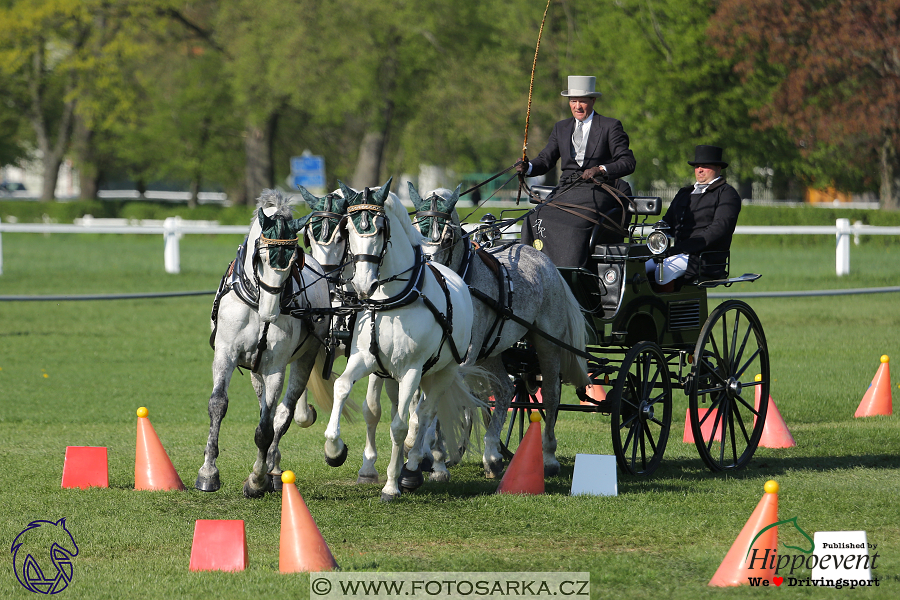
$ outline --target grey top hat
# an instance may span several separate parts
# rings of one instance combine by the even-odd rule
[[[728,163],[722,160],[723,156],[723,149],[719,147],[708,145],[698,145],[695,149],[695,157],[693,161],[688,161],[689,165],[695,166],[699,164],[710,164],[719,166],[723,168],[727,167]]]
[[[595,86],[596,78],[593,76],[568,76],[568,89],[562,91],[560,95],[568,97],[584,97],[597,98],[603,95],[599,92],[595,91]]]

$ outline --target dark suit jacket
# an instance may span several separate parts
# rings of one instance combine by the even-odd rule
[[[663,219],[672,229],[675,240],[672,252],[690,254],[690,259],[685,276],[689,281],[696,275],[699,262],[699,253],[707,251],[729,251],[741,206],[740,194],[722,178],[715,182],[701,195],[692,194],[694,187],[690,186],[680,189],[673,200]]]
[[[571,156],[572,150],[572,137],[575,127],[575,118],[571,117],[556,123],[546,146],[532,162],[531,176],[543,175],[552,169],[558,160],[562,160],[561,167],[563,171],[580,171],[588,168],[602,165],[606,166],[609,179],[621,178],[634,172],[636,163],[633,153],[629,148],[629,139],[620,121],[600,115],[594,111],[583,164],[579,166]]]

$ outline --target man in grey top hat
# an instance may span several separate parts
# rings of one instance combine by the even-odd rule
[[[698,145],[695,149],[695,159],[687,162],[694,167],[695,183],[679,190],[675,196],[663,219],[674,239],[674,244],[661,262],[653,259],[646,262],[647,272],[655,274],[656,284],[665,285],[682,276],[689,282],[697,279],[699,267],[699,255],[704,252],[729,250],[741,206],[741,198],[737,191],[726,182],[723,171],[729,164],[723,160],[723,148],[709,145]],[[717,278],[725,275],[724,266],[718,265],[703,269],[705,278]]]
[[[598,182],[609,181],[611,185],[618,179],[634,172],[636,161],[629,147],[629,139],[620,121],[599,114],[593,110],[595,101],[602,93],[595,91],[595,76],[568,76],[568,88],[560,93],[567,98],[573,116],[556,123],[546,146],[534,160],[525,159],[516,165],[517,172],[524,176],[537,176],[547,173],[561,160],[562,176],[551,200],[531,213],[522,227],[522,241],[544,251],[557,266],[584,267],[593,249],[587,247],[595,227],[600,227],[599,243],[621,242],[624,233],[618,228],[622,221],[623,207],[621,202],[601,188]],[[613,185],[621,190],[625,186]]]

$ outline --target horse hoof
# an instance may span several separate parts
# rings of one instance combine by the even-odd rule
[[[504,467],[504,463],[501,461],[489,463],[484,469],[485,477],[489,479],[494,479],[499,477],[503,471]]]
[[[219,490],[221,486],[218,475],[208,478],[197,477],[195,484],[195,489],[206,492],[214,492]]]
[[[426,455],[420,460],[419,465],[419,469],[424,472],[429,472],[429,473],[433,472],[434,462],[431,456]]]
[[[383,492],[381,494],[381,501],[387,503],[397,500],[401,497],[401,493],[390,494]]]
[[[329,457],[326,452],[325,458],[326,464],[332,467],[338,467],[343,465],[347,458],[348,454],[348,446],[345,444],[341,452],[337,457],[333,458]]]
[[[304,429],[310,427],[316,423],[317,417],[317,412],[314,406],[309,405],[309,409],[311,412],[311,420],[308,422],[300,424]]]
[[[377,484],[379,481],[377,473],[374,475],[359,475],[357,480],[357,484]]]
[[[450,475],[448,471],[445,470],[441,471],[433,471],[429,477],[429,481],[439,483],[445,483],[450,481]]]
[[[256,499],[264,497],[266,494],[274,491],[274,484],[272,478],[267,476],[265,485],[259,489],[251,486],[249,478],[243,482],[243,494],[245,498],[252,499]]]
[[[401,471],[399,482],[400,490],[410,492],[415,490],[424,484],[424,477],[421,469],[414,471],[408,470],[406,466],[404,465]]]

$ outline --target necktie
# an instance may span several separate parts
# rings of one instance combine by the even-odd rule
[[[583,134],[582,127],[584,122],[580,121],[577,121],[576,128],[574,133],[573,140],[576,150],[580,150],[582,144]]]

